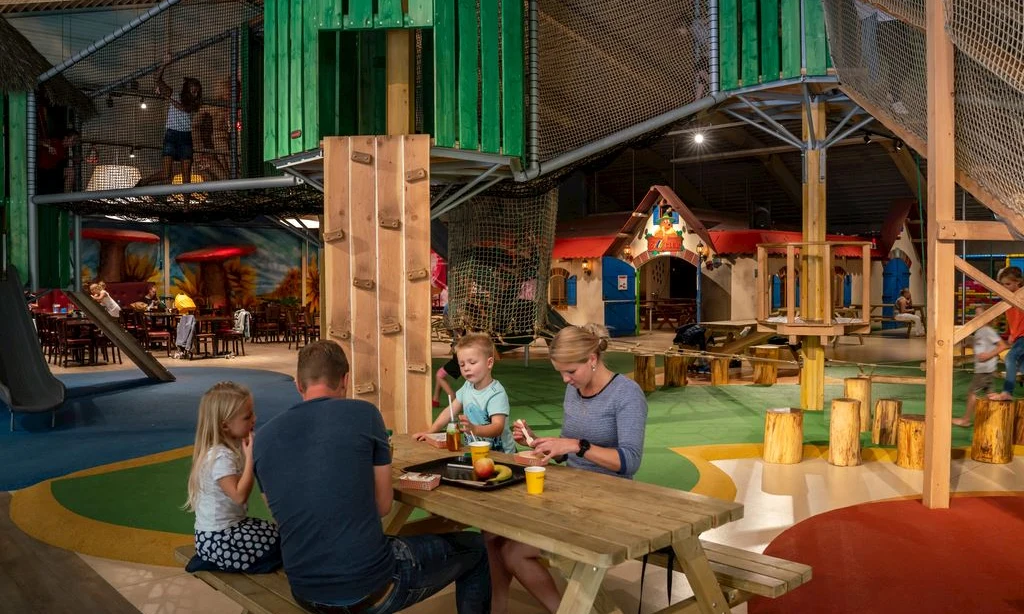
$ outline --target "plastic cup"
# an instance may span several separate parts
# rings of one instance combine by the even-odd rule
[[[490,441],[474,441],[469,443],[471,454],[471,458],[474,463],[479,459],[488,457],[491,446]]]
[[[544,481],[546,468],[542,466],[530,466],[525,468],[526,484],[527,494],[542,494],[544,489]]]

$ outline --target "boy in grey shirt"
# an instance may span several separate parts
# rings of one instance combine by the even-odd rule
[[[963,418],[951,420],[954,425],[965,427],[971,426],[973,422],[975,407],[977,396],[986,394],[989,390],[993,381],[999,354],[1009,347],[992,327],[986,325],[978,329],[973,336],[973,349],[975,360],[975,374],[970,384],[968,393],[966,410]],[[988,308],[984,305],[977,305],[974,311],[975,317],[983,313]]]

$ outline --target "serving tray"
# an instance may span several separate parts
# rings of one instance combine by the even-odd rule
[[[512,472],[512,477],[502,482],[490,483],[474,479],[471,460],[465,456],[453,456],[434,460],[424,463],[404,467],[403,471],[441,475],[441,483],[475,490],[488,491],[502,488],[525,481],[525,467],[509,463],[498,463],[509,467]]]

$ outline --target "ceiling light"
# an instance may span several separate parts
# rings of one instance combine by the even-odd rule
[[[904,146],[903,140],[897,139],[894,144],[894,150],[898,152],[902,150]]]
[[[696,132],[693,137],[693,139],[694,143],[698,144],[698,145],[703,143],[705,138],[702,132]]]
[[[142,100],[139,106],[141,107],[139,108],[144,110],[148,108],[146,103],[145,100]]]

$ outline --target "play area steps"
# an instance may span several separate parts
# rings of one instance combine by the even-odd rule
[[[149,378],[164,382],[173,382],[176,378],[169,371],[140,344],[136,338],[122,328],[117,321],[111,318],[100,304],[85,293],[80,291],[64,291],[85,315],[102,331],[104,335],[127,355]]]

